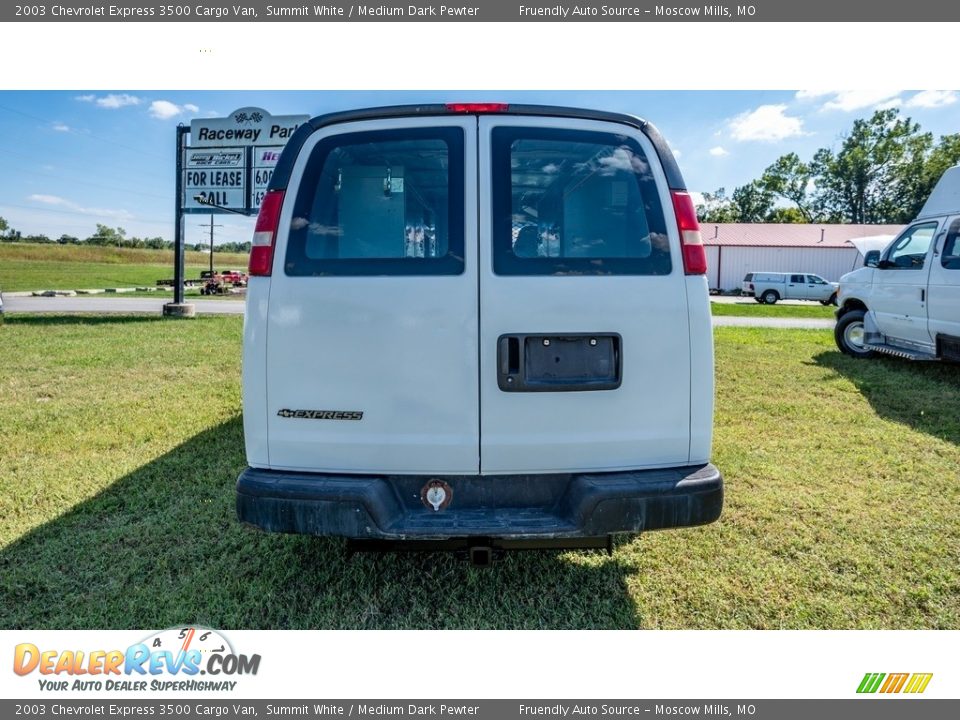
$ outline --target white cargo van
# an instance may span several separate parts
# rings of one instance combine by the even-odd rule
[[[248,467],[237,480],[239,518],[264,530],[342,536],[380,547],[398,541],[444,541],[488,559],[492,549],[519,547],[605,547],[613,534],[703,524],[716,520],[722,510],[722,478],[710,461],[713,408],[713,351],[705,256],[692,203],[670,149],[652,125],[634,117],[583,110],[495,104],[461,104],[380,108],[321,116],[301,126],[284,150],[259,213],[251,254],[243,355],[244,426]]]
[[[960,193],[960,165],[948,170],[939,181],[916,220],[888,245],[884,251],[871,251],[865,256],[866,266],[843,276],[840,282],[835,340],[842,351],[855,357],[867,358],[878,352],[916,360],[945,360],[960,361]]]

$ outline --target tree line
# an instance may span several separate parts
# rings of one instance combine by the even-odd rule
[[[897,108],[876,111],[869,119],[856,119],[850,131],[843,136],[838,149],[820,148],[806,162],[795,153],[784,154],[769,166],[758,179],[738,187],[728,196],[724,188],[703,195],[705,202],[697,207],[699,221],[709,223],[820,223],[899,224],[910,222],[919,212],[943,172],[960,161],[960,133],[942,136],[937,140],[908,117],[901,117]]]
[[[67,234],[54,239],[44,234],[24,234],[10,227],[8,222],[0,216],[0,242],[15,243],[24,243],[103,246],[125,248],[172,250],[175,244],[160,237],[148,237],[144,238],[133,236],[128,237],[125,229],[121,227],[112,227],[97,223],[95,232],[90,236],[83,239]],[[251,246],[250,240],[245,242],[225,242],[214,245],[214,252],[249,253]],[[198,251],[209,251],[209,243],[201,242],[187,245],[187,249]]]

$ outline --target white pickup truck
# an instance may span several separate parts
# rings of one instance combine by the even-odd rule
[[[835,339],[840,350],[854,357],[865,358],[881,353],[917,360],[950,360],[960,362],[960,194],[960,165],[948,170],[939,181],[918,217],[882,251],[871,251],[865,255],[865,267],[842,276],[840,281]]]

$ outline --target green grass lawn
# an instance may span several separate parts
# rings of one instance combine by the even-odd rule
[[[887,360],[855,361],[836,352],[829,331],[721,328],[716,331],[718,399],[714,459],[727,480],[725,514],[712,526],[654,533],[618,542],[614,554],[535,552],[510,555],[490,570],[476,569],[445,554],[363,555],[347,560],[339,540],[266,534],[237,524],[234,514],[234,480],[244,464],[239,388],[240,317],[201,317],[188,322],[151,317],[14,316],[0,326],[0,449],[0,628],[161,628],[189,622],[232,628],[960,628],[960,367]]]
[[[749,300],[745,302],[739,302],[734,304],[711,302],[711,311],[714,316],[772,317],[781,318],[798,318],[835,319],[834,311],[837,309],[833,306],[824,306],[817,302],[800,305],[786,305],[782,304],[768,305]]]
[[[157,280],[173,277],[173,251],[127,249],[98,247],[3,243],[0,246],[0,290],[6,292],[49,289],[68,290],[91,288],[154,286]],[[245,268],[247,264],[247,255],[232,253],[215,253],[214,260],[216,269]],[[209,256],[201,253],[186,252],[187,277],[199,279],[200,271],[209,268]]]

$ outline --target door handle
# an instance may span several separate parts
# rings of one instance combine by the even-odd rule
[[[925,288],[921,288],[920,290],[921,298],[921,302],[924,302],[925,300]]]

